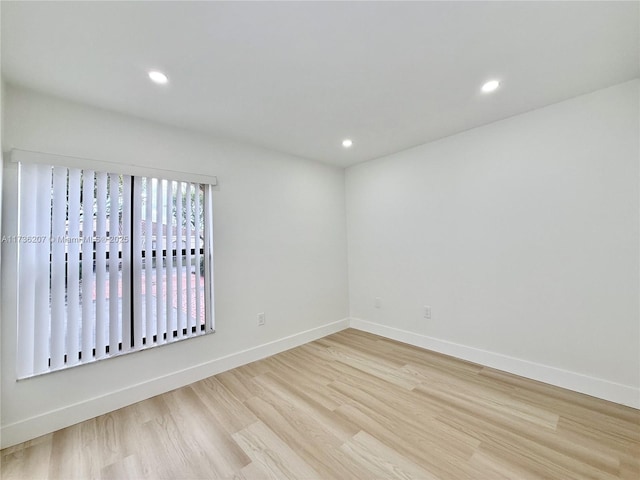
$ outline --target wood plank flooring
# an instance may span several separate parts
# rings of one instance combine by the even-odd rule
[[[488,479],[613,479],[640,480],[640,411],[441,355],[351,329],[227,372],[2,451],[1,479],[276,479]]]

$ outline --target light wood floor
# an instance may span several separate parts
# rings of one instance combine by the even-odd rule
[[[2,479],[116,479],[139,478],[162,479],[382,479],[640,479],[640,411],[465,362],[354,330],[348,330],[236,369],[2,451]]]

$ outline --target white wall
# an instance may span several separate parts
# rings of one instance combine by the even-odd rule
[[[214,195],[216,334],[17,382],[15,374],[15,245],[4,245],[2,349],[2,442],[4,446],[104,412],[215,373],[260,356],[266,355],[346,327],[348,314],[343,169],[246,146],[68,102],[9,86],[5,92],[5,150],[15,148],[214,175],[219,176]],[[5,234],[15,229],[16,207],[15,194],[16,168],[5,162]],[[266,326],[257,327],[256,313],[266,312]]]
[[[15,378],[15,245],[3,245],[1,356],[2,446],[7,446],[340,329],[346,326],[350,298],[351,325],[640,408],[639,217],[639,81],[635,81],[544,108],[348,169],[346,173],[347,234],[345,230],[345,172],[324,165],[55,99],[14,87],[4,88],[4,149],[17,148],[217,175],[220,183],[214,195],[217,334],[17,382]],[[3,234],[15,228],[15,167],[5,161]],[[256,312],[267,313],[267,326],[256,328]],[[422,305],[432,305],[433,319],[422,319]],[[374,297],[381,298],[381,308],[374,308]]]
[[[354,326],[613,400],[640,407],[639,221],[639,81],[636,80],[511,118],[347,169],[346,179],[350,307]],[[423,305],[432,305],[432,320],[423,319]],[[374,308],[374,297],[381,298],[381,308]]]
[[[5,88],[0,65],[0,239],[2,235],[2,216],[3,176],[4,163],[3,148],[4,116],[4,90]],[[2,279],[2,249],[0,243],[0,360],[2,357],[2,310],[1,305],[3,304],[2,295],[3,288]],[[2,405],[2,397],[0,393],[0,417],[1,419]],[[2,52],[1,43],[1,38],[0,41],[0,57]],[[1,9],[0,7],[0,18],[1,16]]]

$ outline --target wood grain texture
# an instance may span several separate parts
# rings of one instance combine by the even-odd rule
[[[2,451],[1,479],[235,479],[239,480],[286,479],[422,479],[427,480],[444,479],[570,479],[635,480],[640,479],[640,411],[414,347],[363,332],[349,329],[263,360],[224,373]]]

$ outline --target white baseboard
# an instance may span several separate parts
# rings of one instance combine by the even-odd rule
[[[3,426],[0,430],[1,448],[5,448],[75,424],[172,390],[220,373],[287,350],[348,328],[350,319],[346,318],[325,325],[298,333],[242,351],[222,357],[179,371],[143,382],[108,394],[93,398],[17,422]]]
[[[455,343],[351,317],[350,327],[423,348],[514,374],[617,403],[635,408],[640,409],[640,389],[625,385],[545,365]]]
[[[3,426],[0,430],[1,448],[5,448],[72,425],[217,374],[287,350],[337,332],[349,327],[360,330],[504,371],[635,408],[640,408],[640,389],[496,353],[475,348],[355,318],[346,318],[325,325],[289,336],[160,377],[59,409]]]

